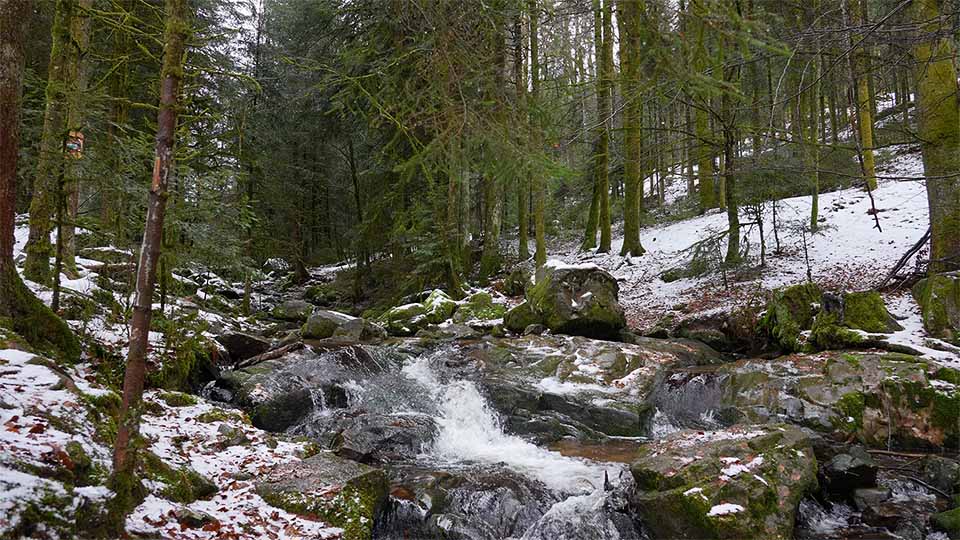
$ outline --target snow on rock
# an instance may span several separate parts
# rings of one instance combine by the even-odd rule
[[[711,508],[707,514],[708,517],[721,516],[742,512],[746,509],[744,507],[736,504],[722,503],[723,504],[716,505]]]

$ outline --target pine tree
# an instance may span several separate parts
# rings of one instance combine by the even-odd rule
[[[640,218],[643,198],[641,162],[642,96],[640,95],[639,70],[643,45],[642,37],[643,27],[643,3],[639,0],[620,0],[617,20],[621,23],[621,85],[625,102],[623,119],[624,129],[624,239],[620,255],[642,255],[645,251],[640,242]]]
[[[0,0],[0,317],[9,320],[15,331],[40,350],[45,350],[67,361],[77,361],[80,353],[79,343],[69,327],[48,308],[27,288],[18,275],[13,257],[15,216],[16,208],[15,204],[20,122],[19,118],[24,56],[24,31],[32,3],[27,0]]]

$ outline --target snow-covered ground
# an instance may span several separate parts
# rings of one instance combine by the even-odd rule
[[[569,244],[551,252],[550,257],[569,263],[592,262],[610,271],[620,282],[620,299],[626,310],[630,325],[642,329],[651,328],[663,315],[707,313],[753,302],[762,302],[765,291],[805,281],[807,272],[803,246],[805,235],[811,275],[814,281],[829,290],[861,290],[875,287],[907,249],[918,241],[928,227],[928,209],[924,183],[913,180],[881,180],[873,195],[880,227],[876,227],[870,198],[864,189],[855,188],[820,194],[819,200],[819,233],[812,235],[802,233],[797,225],[810,222],[811,196],[782,199],[776,204],[781,253],[775,253],[772,204],[766,204],[764,223],[767,266],[758,270],[730,272],[727,284],[718,272],[666,282],[660,276],[666,271],[684,266],[690,256],[690,247],[697,242],[727,229],[727,217],[724,211],[716,210],[692,219],[641,229],[641,243],[647,251],[643,256],[626,258],[619,255],[623,239],[615,234],[610,253],[581,252],[577,244]],[[957,355],[927,348],[918,307],[907,290],[884,295],[892,312],[907,329],[894,335],[895,342],[907,344],[933,357],[951,359]],[[877,172],[881,176],[922,177],[923,169],[919,153],[901,147],[901,153],[893,155]],[[741,233],[750,243],[751,267],[759,266],[760,240],[759,227],[747,225]],[[669,191],[673,200],[682,199],[687,185],[677,179]],[[741,223],[754,221],[741,211]]]

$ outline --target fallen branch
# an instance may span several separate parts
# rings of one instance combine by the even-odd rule
[[[881,289],[886,286],[893,277],[899,273],[899,272],[916,253],[921,250],[930,238],[931,230],[929,227],[918,241],[912,246],[907,251],[898,261],[893,268],[878,285],[876,289]]]
[[[264,361],[275,359],[283,356],[289,353],[303,348],[305,346],[301,340],[266,352],[237,363],[234,369],[241,369],[255,365]]]

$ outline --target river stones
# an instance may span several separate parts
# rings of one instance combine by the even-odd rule
[[[322,452],[311,457],[277,466],[255,483],[255,492],[270,504],[297,514],[313,516],[344,530],[344,540],[369,540],[372,536],[374,518],[385,503],[388,491],[387,477],[382,470],[338,457],[328,452]]]
[[[699,413],[711,414],[723,412],[717,419],[728,418],[736,422],[764,423],[786,421],[813,429],[837,441],[856,440],[868,446],[885,448],[890,443],[902,448],[926,449],[956,446],[960,437],[960,372],[902,354],[858,352],[823,352],[815,355],[797,354],[781,357],[774,360],[748,359],[721,365],[671,370],[657,386],[652,403],[669,417],[682,417],[688,406],[700,407]]]
[[[792,537],[796,509],[802,497],[817,487],[816,460],[808,438],[798,428],[786,425],[738,426],[718,431],[683,431],[644,447],[640,458],[630,466],[637,486],[633,501],[643,523],[655,538],[745,538],[784,539]]]

